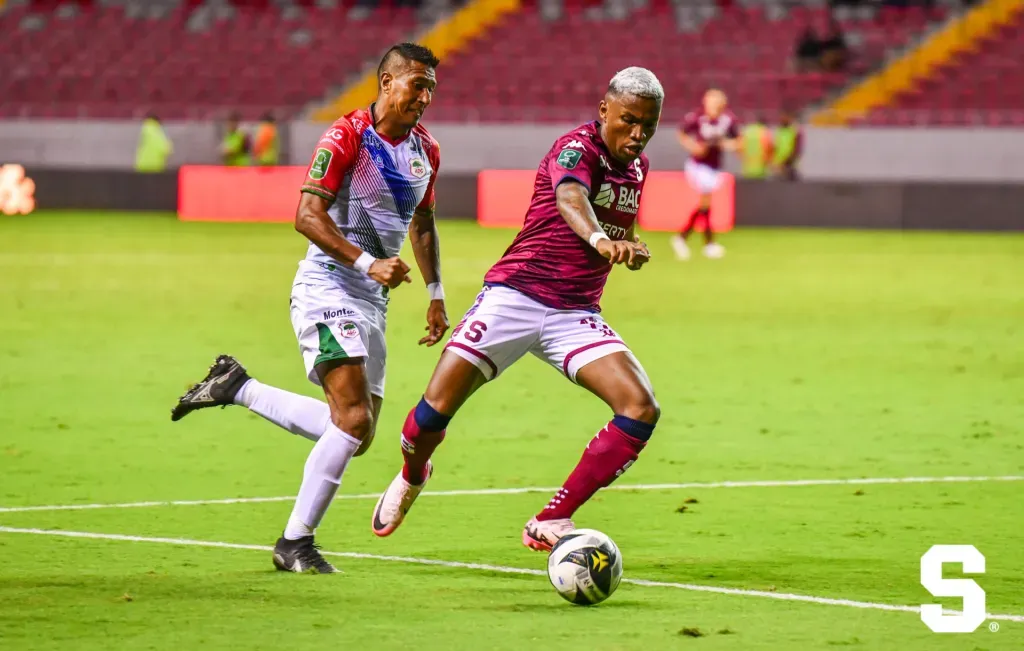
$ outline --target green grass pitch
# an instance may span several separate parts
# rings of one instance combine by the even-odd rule
[[[545,558],[520,546],[520,527],[550,496],[543,492],[424,496],[398,534],[381,541],[370,534],[371,495],[382,490],[400,466],[399,425],[425,385],[440,349],[417,348],[427,301],[419,283],[394,291],[390,316],[388,393],[375,445],[350,472],[318,535],[324,549],[372,556],[335,558],[344,575],[300,576],[275,573],[267,550],[177,545],[176,540],[271,546],[287,519],[289,501],[60,510],[17,507],[289,496],[296,491],[309,444],[238,408],[200,412],[175,425],[168,418],[174,400],[221,351],[235,354],[263,381],[311,395],[288,319],[287,296],[304,241],[287,225],[183,224],[168,215],[41,213],[0,222],[0,649],[520,649],[524,648],[938,651],[1024,649],[1024,621],[987,620],[973,634],[943,635],[930,632],[916,613],[769,598],[786,594],[900,606],[937,602],[959,610],[960,599],[935,599],[920,584],[920,557],[934,544],[972,544],[986,556],[987,572],[978,576],[990,614],[1024,616],[1024,482],[1010,479],[963,482],[778,485],[605,491],[578,513],[577,524],[608,532],[623,550],[626,578],[680,584],[675,587],[626,584],[603,606],[579,609],[560,600],[543,576],[510,573],[508,568],[543,569]],[[650,445],[621,485],[914,477],[1020,477],[1024,471],[1024,236],[742,229],[726,237],[727,258],[676,263],[664,235],[648,235],[655,259],[639,274],[616,269],[604,298],[605,315],[631,345],[653,380],[665,414]],[[478,395],[456,418],[436,460],[432,491],[551,487],[561,483],[591,436],[610,417],[604,406],[539,361],[527,358]],[[484,273],[513,236],[462,222],[442,222],[443,268],[452,322],[472,303]],[[13,530],[53,530],[139,537],[152,540],[52,536]],[[406,562],[395,557],[497,566],[492,569]],[[692,585],[737,589],[733,594],[695,591]]]

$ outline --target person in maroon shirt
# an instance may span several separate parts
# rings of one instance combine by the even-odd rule
[[[707,258],[721,258],[725,253],[724,247],[715,242],[710,216],[712,195],[721,184],[721,171],[723,151],[739,151],[741,145],[739,120],[727,108],[727,96],[719,89],[710,89],[704,95],[702,108],[687,114],[680,128],[679,136],[680,142],[689,155],[684,169],[689,183],[700,195],[698,205],[684,224],[680,233],[672,238],[672,245],[678,259],[685,260],[691,258],[687,240],[699,222],[703,222],[705,242],[704,253]]]
[[[372,517],[372,532],[381,537],[395,532],[432,473],[430,456],[443,439],[451,418],[473,393],[529,352],[601,398],[615,415],[593,438],[575,469],[548,505],[526,524],[521,538],[527,547],[546,551],[574,527],[570,517],[599,489],[610,484],[635,462],[652,434],[660,413],[648,376],[626,345],[600,315],[600,298],[613,264],[637,271],[650,260],[650,252],[633,232],[649,164],[642,152],[658,127],[664,92],[658,79],[647,69],[632,67],[615,74],[600,105],[598,120],[575,128],[557,140],[540,164],[524,226],[500,260],[486,273],[484,288],[452,334],[419,404],[409,412],[402,431],[404,466],[376,504]]]

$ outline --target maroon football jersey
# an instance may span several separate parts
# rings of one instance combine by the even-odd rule
[[[715,169],[720,169],[722,164],[722,149],[720,144],[722,140],[733,139],[739,137],[740,131],[740,122],[732,112],[725,111],[716,118],[712,118],[701,109],[686,114],[680,129],[682,132],[698,141],[708,145],[707,152],[702,156],[692,156],[694,161],[707,165]]]
[[[644,154],[630,163],[623,163],[613,158],[600,135],[600,125],[596,121],[581,126],[560,137],[541,162],[535,178],[535,188],[523,227],[503,256],[485,276],[485,282],[509,286],[552,308],[600,311],[599,302],[612,265],[571,229],[558,211],[555,190],[562,182],[574,181],[586,186],[595,213],[602,227],[612,240],[625,239],[635,223],[642,189],[649,170],[649,162]]]

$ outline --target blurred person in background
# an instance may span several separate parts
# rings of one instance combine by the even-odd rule
[[[822,52],[821,43],[813,26],[809,23],[799,36],[795,45],[794,54],[794,66],[797,71],[805,72],[818,69]]]
[[[761,116],[757,116],[753,122],[745,126],[742,131],[742,165],[741,172],[744,179],[764,179],[768,176],[770,160],[772,162],[773,142],[771,130],[767,126]]]
[[[799,179],[797,166],[802,153],[803,139],[803,132],[792,112],[787,111],[782,114],[779,125],[775,131],[774,138],[774,154],[772,158],[772,169],[777,176],[786,180],[794,181]]]
[[[256,164],[260,166],[276,166],[279,162],[280,147],[278,134],[275,120],[271,113],[266,113],[257,128],[253,150]]]
[[[688,182],[699,194],[699,204],[686,221],[680,233],[672,238],[671,242],[678,260],[688,260],[691,254],[686,240],[701,221],[704,225],[704,256],[713,259],[721,258],[725,252],[724,247],[714,241],[711,217],[712,194],[721,186],[721,170],[723,151],[737,152],[741,149],[740,126],[738,118],[727,109],[728,100],[724,92],[718,89],[710,89],[704,94],[702,107],[686,115],[679,131],[680,143],[689,156],[684,168]]]
[[[820,62],[823,69],[828,72],[834,72],[842,70],[846,67],[849,57],[849,51],[844,34],[837,20],[830,16],[826,35],[820,40],[819,45],[821,49]]]
[[[149,113],[142,122],[135,160],[135,171],[142,173],[156,173],[165,171],[168,159],[173,151],[173,145],[166,135],[159,119],[155,114]]]
[[[250,145],[249,136],[240,128],[240,117],[237,113],[233,113],[229,116],[226,126],[226,131],[220,149],[224,166],[246,166],[250,164]]]

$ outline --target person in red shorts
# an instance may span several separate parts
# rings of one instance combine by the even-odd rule
[[[720,187],[723,151],[739,151],[741,146],[739,121],[734,114],[727,110],[727,96],[719,89],[710,89],[704,95],[702,108],[687,114],[680,128],[679,136],[680,142],[689,155],[684,169],[688,181],[699,195],[699,203],[685,223],[680,233],[672,238],[672,246],[679,260],[687,260],[691,257],[687,240],[699,222],[703,222],[705,243],[704,253],[707,258],[721,258],[725,252],[724,247],[715,242],[711,219],[711,202],[713,193]]]
[[[522,229],[500,260],[486,273],[484,288],[451,336],[419,404],[410,411],[402,431],[404,466],[381,496],[372,514],[372,531],[379,536],[388,536],[399,527],[433,471],[429,458],[445,436],[449,422],[467,398],[529,352],[544,360],[572,381],[602,398],[614,415],[590,442],[574,470],[554,497],[523,529],[522,542],[534,550],[548,550],[575,526],[571,519],[577,509],[601,488],[610,484],[634,463],[652,435],[660,413],[649,378],[624,341],[601,316],[599,302],[613,264],[637,271],[651,259],[649,250],[633,233],[649,163],[643,151],[658,126],[665,93],[653,72],[632,66],[617,73],[610,82],[596,120],[578,127],[559,138],[538,167],[532,200]]]

